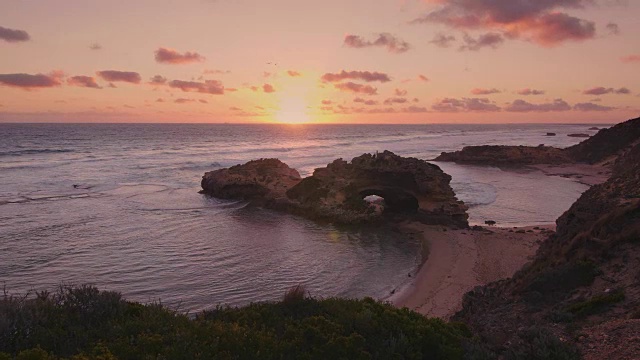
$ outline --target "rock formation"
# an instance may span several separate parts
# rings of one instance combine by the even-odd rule
[[[454,152],[444,152],[434,160],[437,161],[447,161],[465,164],[471,164],[501,166],[513,166],[541,164],[585,163],[592,164],[608,161],[610,166],[615,159],[640,141],[640,117],[619,124],[607,129],[602,129],[595,135],[576,145],[563,149],[550,147],[510,146],[470,146]]]
[[[636,335],[640,329],[640,264],[640,144],[635,140],[635,144],[621,152],[613,165],[613,174],[609,180],[586,191],[557,221],[557,232],[542,243],[534,260],[509,279],[479,287],[464,296],[463,309],[453,318],[468,324],[496,349],[522,340],[522,332],[533,327],[544,327],[559,337],[576,345],[587,359],[614,358],[637,358],[640,344]],[[589,152],[577,155],[583,159],[600,159],[605,153],[594,154]],[[592,138],[598,143],[580,145],[587,150],[605,140]],[[623,125],[640,127],[640,122],[636,120]],[[602,331],[615,331],[619,337],[610,336]],[[605,152],[622,147],[618,144]]]
[[[278,160],[272,159],[255,160],[245,164],[206,173],[202,180],[202,192],[217,197],[251,200],[263,206],[301,215],[312,219],[351,224],[384,220],[389,221],[414,220],[429,224],[439,224],[457,227],[467,227],[467,207],[457,199],[450,185],[451,178],[437,166],[415,158],[404,158],[386,151],[375,155],[367,154],[354,158],[351,162],[339,159],[322,168],[316,169],[312,176],[301,180],[297,172]],[[384,198],[384,212],[377,211],[363,199],[370,195],[376,195]]]

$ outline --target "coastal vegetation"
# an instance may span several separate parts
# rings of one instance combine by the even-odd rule
[[[429,319],[407,309],[399,309],[370,299],[354,300],[333,298],[318,300],[306,297],[302,287],[294,288],[278,303],[258,303],[239,308],[221,307],[190,316],[168,308],[158,303],[145,305],[124,300],[118,293],[100,290],[91,286],[62,286],[55,292],[37,292],[30,296],[17,297],[5,294],[0,300],[0,359],[186,359],[464,359],[465,351],[470,354],[483,351],[479,344],[470,345],[473,341],[471,333],[463,324],[445,322],[439,319]]]

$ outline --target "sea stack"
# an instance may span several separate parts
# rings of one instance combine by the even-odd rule
[[[216,197],[250,200],[259,205],[300,215],[313,219],[348,224],[379,222],[398,222],[408,220],[455,227],[468,227],[467,206],[457,199],[450,185],[451,178],[437,166],[415,158],[405,158],[387,151],[376,154],[365,154],[348,161],[338,159],[323,168],[316,169],[312,176],[300,180],[298,173],[277,159],[256,160],[245,164],[206,173],[202,180],[203,193]],[[384,198],[384,212],[377,211],[363,199],[371,194]]]

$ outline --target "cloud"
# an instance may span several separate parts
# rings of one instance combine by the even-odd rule
[[[614,107],[604,106],[592,103],[579,103],[574,105],[573,109],[575,110],[587,112],[588,111],[598,111],[603,112],[610,111],[615,109]]]
[[[380,33],[377,39],[373,41],[366,40],[362,37],[357,35],[346,35],[344,39],[344,45],[353,48],[384,47],[391,53],[403,53],[407,51],[411,48],[410,44],[405,41],[399,39],[393,35],[388,33]]]
[[[438,47],[442,48],[446,48],[450,47],[453,42],[455,42],[456,38],[456,36],[439,33],[434,36],[434,38],[428,43],[431,43]]]
[[[268,93],[272,93],[276,91],[272,84],[265,84],[262,86],[263,92]]]
[[[454,28],[466,30],[490,30],[497,31],[511,39],[520,38],[533,41],[541,46],[553,46],[568,41],[580,41],[595,38],[595,22],[581,19],[559,11],[564,10],[580,9],[596,3],[592,0],[447,0],[426,0],[429,2],[439,4],[438,8],[412,21],[412,23],[438,23]]]
[[[620,60],[625,63],[640,63],[640,55],[629,55],[621,58]]]
[[[161,103],[165,102],[164,99],[160,98],[158,98],[157,97],[156,102]]]
[[[96,73],[99,77],[106,81],[113,82],[125,82],[137,84],[141,83],[141,76],[136,72],[131,72],[111,70],[106,70],[104,71],[100,71]]]
[[[201,62],[205,60],[205,58],[196,52],[190,52],[180,53],[177,51],[169,48],[159,47],[155,52],[155,58],[156,62],[160,63],[171,64],[185,64],[197,62]]]
[[[30,40],[30,35],[26,31],[20,30],[11,29],[0,26],[0,40],[3,40],[7,42],[24,42]]]
[[[201,103],[208,104],[208,101],[205,99],[199,99],[198,101]]]
[[[587,95],[596,95],[596,96],[608,94],[619,94],[626,95],[631,93],[631,91],[627,88],[623,87],[618,89],[601,87],[593,87],[595,88],[588,89],[583,91],[582,94]]]
[[[538,90],[527,88],[520,90],[517,93],[517,94],[526,96],[535,95],[544,95],[546,91],[542,90]]]
[[[168,79],[160,75],[155,75],[150,79],[149,84],[154,85],[162,85],[166,84],[167,80]]]
[[[377,105],[378,103],[378,101],[373,100],[369,100],[358,97],[357,97],[352,101],[356,103],[361,103],[365,105],[370,106]]]
[[[398,89],[397,87],[394,91],[395,96],[402,97],[402,96],[406,96],[408,93],[408,91],[403,89]]]
[[[463,50],[477,51],[483,48],[488,47],[495,49],[505,41],[502,35],[498,33],[488,33],[480,35],[478,38],[474,38],[465,33],[463,39],[465,45],[460,46],[460,50],[465,51]]]
[[[303,75],[300,72],[292,70],[288,70],[287,73],[289,76],[294,77],[299,77]]]
[[[323,100],[320,102],[324,105],[330,105],[334,102],[330,100]]]
[[[420,74],[417,76],[418,80],[419,80],[423,82],[428,82],[431,80],[425,76],[421,74]]]
[[[620,33],[620,29],[618,24],[610,22],[606,25],[606,29],[608,30],[610,35],[619,35]]]
[[[55,72],[49,75],[41,74],[36,74],[34,75],[22,73],[8,74],[0,74],[0,84],[7,86],[21,88],[27,90],[42,88],[49,88],[59,86],[62,84],[61,80],[62,74],[58,72]]]
[[[174,100],[174,103],[181,104],[189,103],[194,102],[197,100],[186,98],[178,98]]]
[[[476,95],[487,95],[492,94],[501,93],[501,91],[495,88],[490,88],[492,89],[486,88],[475,88],[471,90],[471,94]]]
[[[102,46],[98,43],[94,43],[89,46],[89,49],[94,50],[101,50],[102,48]]]
[[[361,80],[367,82],[373,82],[378,81],[383,83],[391,81],[390,77],[384,73],[364,71],[345,71],[343,70],[339,73],[327,73],[322,76],[320,80],[327,82],[338,82],[349,79],[354,80]]]
[[[103,88],[102,87],[98,85],[95,79],[95,78],[88,76],[74,76],[66,80],[69,85],[83,87],[99,89]]]
[[[234,111],[243,111],[241,108],[237,107],[233,106],[235,107],[230,107],[229,110]]]
[[[177,80],[173,80],[168,83],[168,87],[180,89],[185,92],[196,92],[203,93],[207,94],[220,95],[224,94],[225,89],[221,82],[216,80],[206,80],[203,82],[187,81]]]
[[[408,101],[406,98],[398,97],[394,98],[389,98],[384,101],[384,104],[387,105],[400,104],[407,103]]]
[[[210,74],[214,74],[218,75],[225,74],[230,74],[231,72],[232,71],[228,70],[210,69],[205,69],[202,73],[206,75]]]
[[[432,110],[440,112],[494,112],[499,111],[502,109],[493,103],[489,99],[483,98],[464,98],[460,99],[450,98],[443,98],[431,106]]]
[[[568,103],[561,99],[555,99],[552,103],[533,104],[520,99],[517,99],[507,106],[504,110],[511,112],[555,112],[566,111],[571,110],[571,106]]]
[[[377,88],[368,85],[364,85],[351,82],[347,82],[345,83],[341,83],[333,85],[338,89],[345,92],[349,92],[365,94],[370,95],[377,95]]]

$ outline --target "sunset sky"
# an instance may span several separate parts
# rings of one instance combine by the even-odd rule
[[[617,0],[329,0],[322,1],[278,0],[138,0],[134,1],[28,0],[0,2],[0,122],[260,122],[417,123],[450,122],[617,122],[640,115],[640,1]]]

